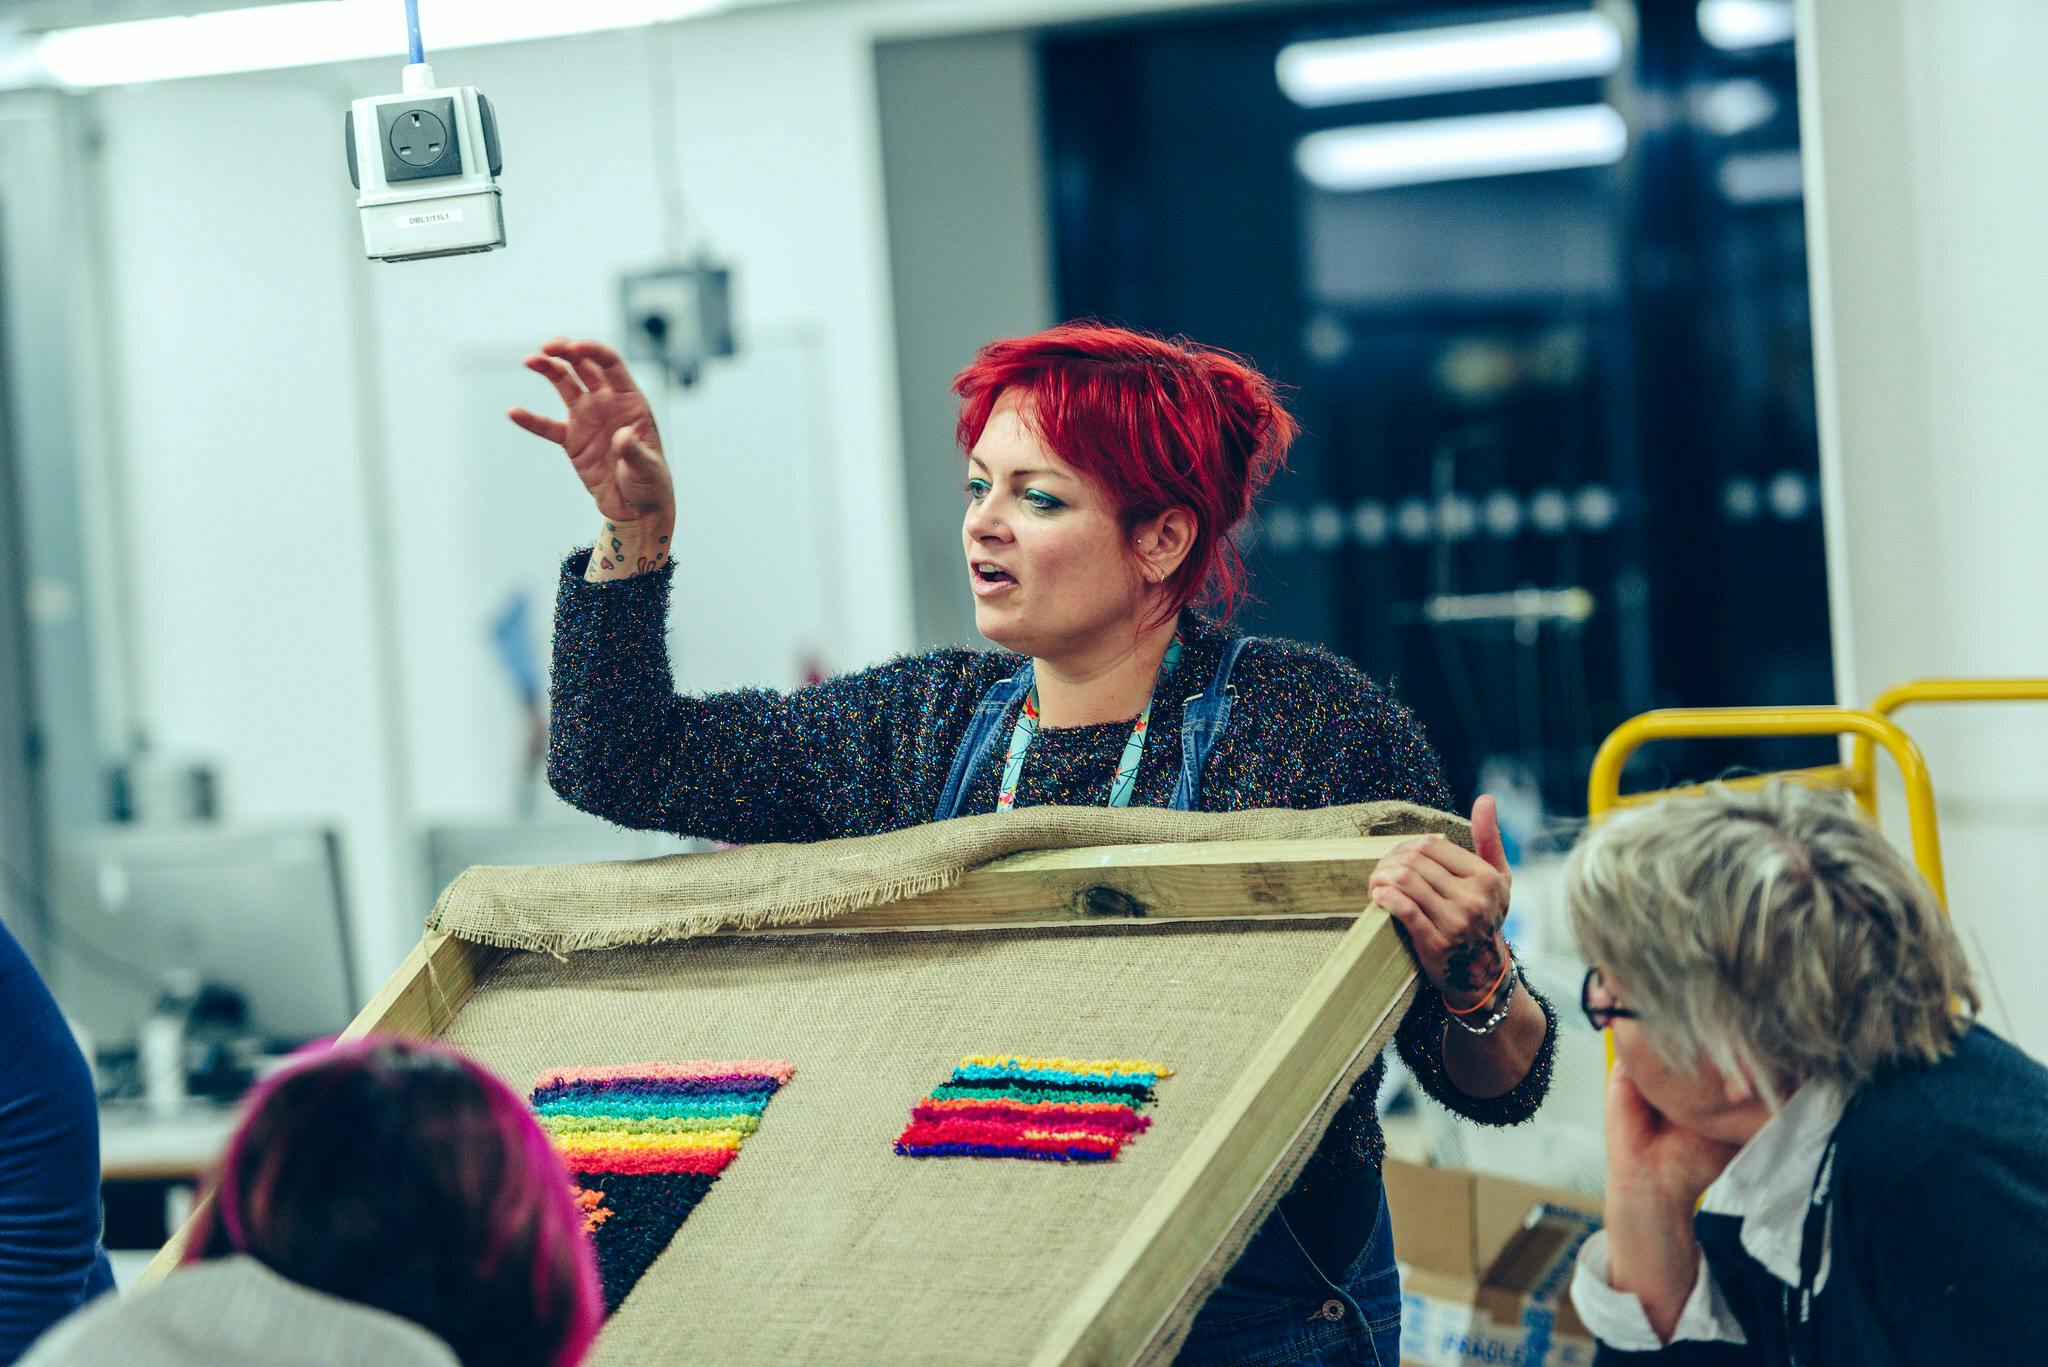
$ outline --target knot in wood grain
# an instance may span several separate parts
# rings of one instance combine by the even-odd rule
[[[1141,918],[1147,915],[1146,905],[1122,890],[1109,885],[1097,884],[1082,888],[1073,896],[1072,905],[1076,914],[1083,917],[1118,918]]]

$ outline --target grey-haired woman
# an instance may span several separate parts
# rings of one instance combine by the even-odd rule
[[[1755,792],[1712,790],[1620,814],[1593,830],[1573,854],[1566,879],[1570,919],[1591,964],[1581,1004],[1596,1028],[1612,1029],[1616,1061],[1608,1096],[1606,1229],[1582,1251],[1572,1298],[1610,1363],[1979,1366],[2048,1360],[2040,1289],[2048,1283],[2048,1071],[1972,1019],[1978,1000],[1958,939],[1927,885],[1872,826],[1837,796],[1787,784]]]

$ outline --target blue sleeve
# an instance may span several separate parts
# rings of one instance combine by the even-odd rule
[[[87,1065],[50,992],[12,934],[0,924],[0,1086],[0,1364],[12,1363],[50,1326],[113,1285],[108,1265],[100,1245],[100,1168],[97,1105]]]

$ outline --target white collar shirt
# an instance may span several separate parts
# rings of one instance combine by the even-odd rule
[[[1844,1109],[1845,1097],[1833,1086],[1811,1082],[1801,1087],[1737,1154],[1703,1196],[1701,1212],[1738,1218],[1742,1248],[1788,1288],[1797,1288],[1807,1212],[1821,1164]],[[1614,1289],[1605,1231],[1586,1241],[1575,1271],[1570,1295],[1581,1319],[1600,1341],[1622,1352],[1652,1352],[1667,1346],[1651,1325],[1638,1296]],[[1747,1338],[1702,1257],[1696,1281],[1670,1340],[1745,1343]],[[1825,1227],[1815,1294],[1825,1286],[1831,1266],[1831,1224]]]

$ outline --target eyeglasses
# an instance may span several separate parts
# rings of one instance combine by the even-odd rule
[[[1586,1018],[1595,1031],[1604,1031],[1610,1028],[1613,1022],[1620,1019],[1640,1019],[1639,1013],[1616,1004],[1597,967],[1589,967],[1582,986],[1580,1005]]]

